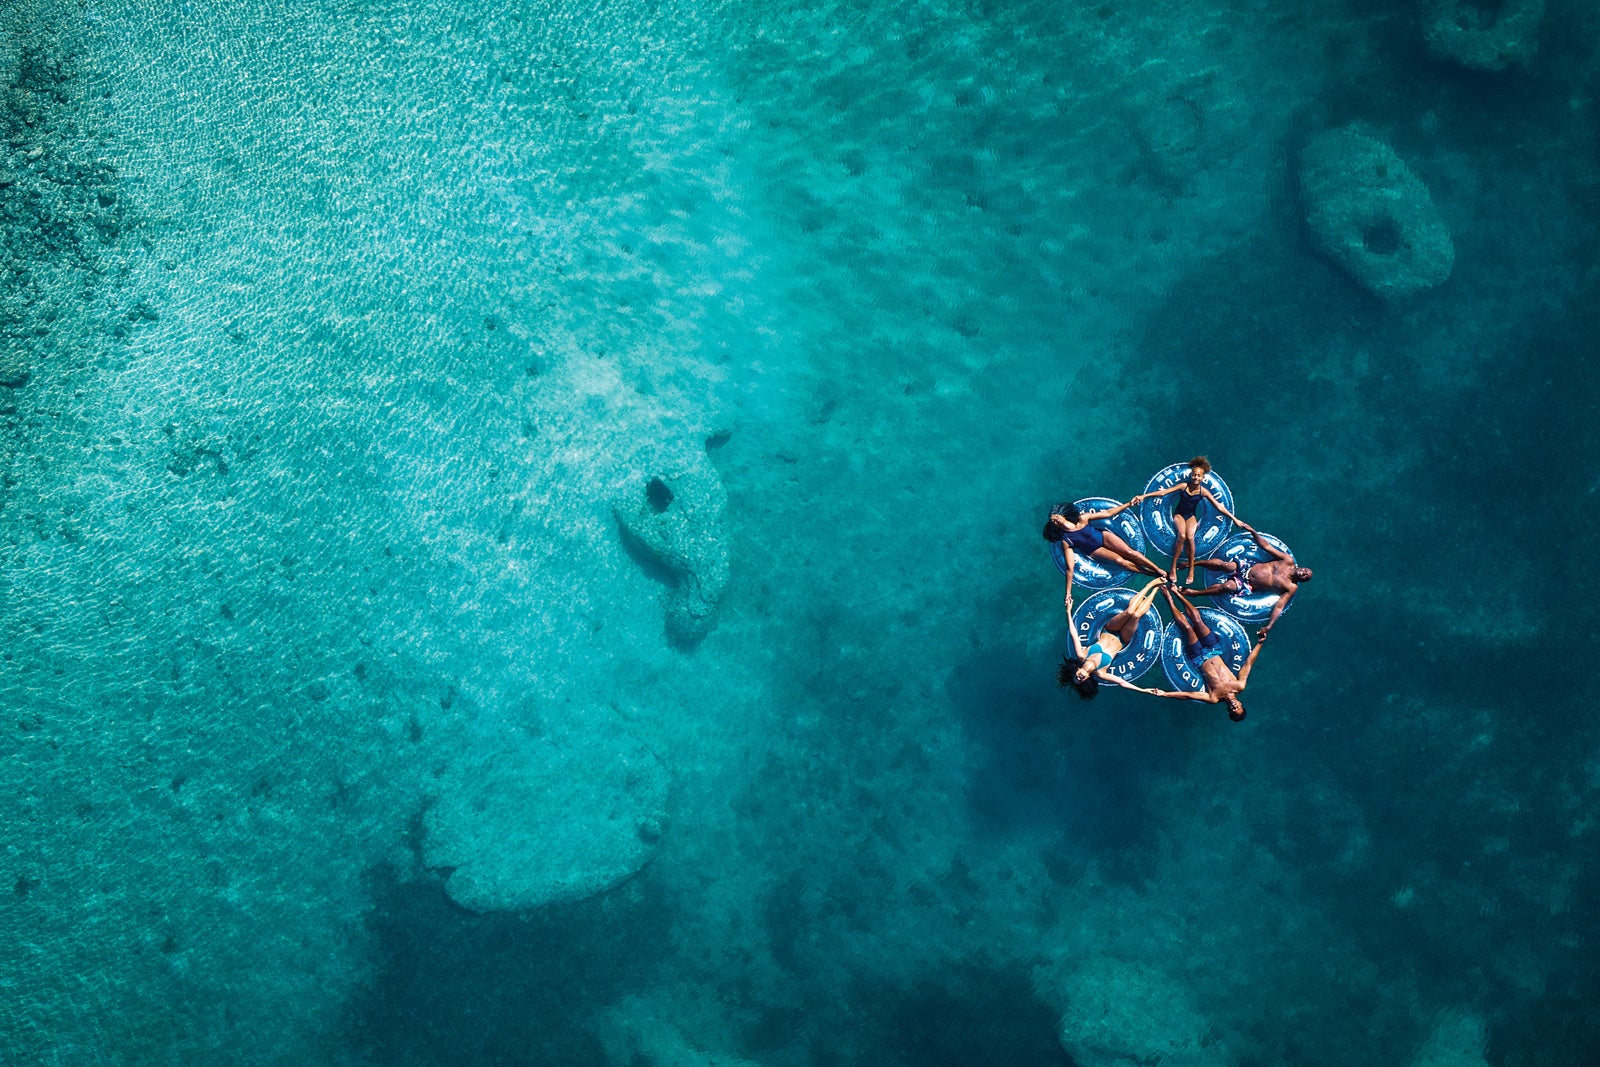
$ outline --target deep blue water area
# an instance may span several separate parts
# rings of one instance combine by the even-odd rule
[[[1600,737],[1591,682],[1600,410],[1600,12],[1589,0],[1452,0],[728,3],[687,0],[278,0],[0,1],[0,1064],[544,1064],[577,1067],[1537,1067],[1600,1062]],[[1092,702],[1058,686],[1065,584],[1039,531],[1055,501],[1138,494],[1157,470],[1206,453],[1247,519],[1315,570],[1258,655],[1238,725],[1218,706],[1103,688]]]

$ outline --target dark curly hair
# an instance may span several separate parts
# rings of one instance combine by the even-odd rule
[[[1075,681],[1075,674],[1084,665],[1084,659],[1064,655],[1057,671],[1058,686],[1063,688],[1072,687],[1083,700],[1093,700],[1098,694],[1100,683],[1098,677],[1092,672],[1082,683]]]
[[[1081,517],[1081,511],[1074,503],[1066,502],[1054,505],[1051,509],[1051,516],[1060,515],[1070,522],[1077,522]],[[1064,536],[1047,518],[1043,531],[1044,540],[1054,542],[1060,542]]]

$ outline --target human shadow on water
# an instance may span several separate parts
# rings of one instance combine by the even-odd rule
[[[1189,748],[1194,716],[1175,716],[1168,705],[1177,704],[1105,687],[1096,699],[1085,702],[1072,691],[1058,689],[1054,678],[1059,658],[1041,659],[1014,645],[982,651],[954,667],[946,691],[962,722],[972,755],[967,799],[975,816],[993,832],[1054,832],[1090,851],[1116,853],[1140,849],[1154,838],[1146,796],[1146,775],[1177,773]]]

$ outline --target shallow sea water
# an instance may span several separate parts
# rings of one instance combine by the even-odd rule
[[[50,1064],[1075,1065],[1532,1065],[1589,1063],[1599,1045],[1600,737],[1587,675],[1600,317],[1600,13],[1581,0],[1547,0],[1530,62],[1486,74],[1429,56],[1412,3],[763,3],[345,0],[257,3],[0,0],[0,458],[0,1064]],[[1137,493],[1156,469],[1207,452],[1248,520],[1284,538],[1317,573],[1262,655],[1240,726],[1213,708],[1107,691],[1090,704],[1055,688],[1063,588],[1038,531],[1052,500]],[[1448,282],[1386,304],[1312,248],[1296,173],[1308,137],[1359,120],[1428,186],[1456,251]],[[473,911],[464,881],[494,869],[540,904]],[[1509,18],[1514,0],[1459,17]]]

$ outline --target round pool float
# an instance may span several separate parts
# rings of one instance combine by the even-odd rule
[[[1180,494],[1174,493],[1160,498],[1145,501],[1138,506],[1145,536],[1149,544],[1163,554],[1171,556],[1177,544],[1177,537],[1173,522],[1173,511]],[[1227,539],[1232,523],[1207,500],[1201,498],[1196,513],[1199,523],[1195,537],[1196,550],[1200,558],[1206,558]],[[1186,480],[1191,466],[1187,463],[1177,463],[1164,468],[1151,479],[1143,492],[1150,493],[1166,489]],[[1207,473],[1202,484],[1230,511],[1234,511],[1234,499],[1228,485],[1212,470]]]
[[[1183,646],[1183,634],[1176,621],[1167,623],[1160,642],[1162,665],[1168,681],[1175,690],[1197,692],[1203,690],[1203,683],[1198,666],[1186,655]],[[1243,624],[1233,617],[1216,608],[1200,607],[1199,613],[1208,626],[1221,641],[1220,650],[1225,663],[1236,673],[1241,670],[1250,652],[1251,642]]]
[[[1076,551],[1073,579],[1074,584],[1097,590],[1120,586],[1131,573],[1119,566],[1095,559]],[[1116,533],[1136,551],[1145,552],[1146,543],[1137,509],[1130,508],[1111,518],[1095,520],[1090,523],[1091,527]],[[1122,502],[1106,497],[1087,497],[1074,502],[1081,512],[1103,511],[1119,506]],[[1052,542],[1051,551],[1058,570],[1065,575],[1066,569],[1065,551],[1062,542]]]
[[[1161,624],[1156,610],[1153,606],[1140,620],[1133,641],[1116,656],[1108,670],[1121,679],[1131,682],[1144,675],[1161,657]],[[1073,624],[1084,647],[1091,645],[1106,622],[1126,608],[1136,595],[1136,590],[1126,587],[1117,587],[1096,592],[1080,603],[1074,613]],[[1076,655],[1069,639],[1068,656]]]

